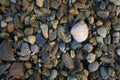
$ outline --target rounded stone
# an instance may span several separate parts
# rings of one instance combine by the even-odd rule
[[[97,32],[101,37],[105,38],[107,33],[107,32],[106,28],[102,27],[100,27],[97,31]]]
[[[120,49],[116,49],[117,56],[118,54],[120,57]]]
[[[94,47],[93,46],[92,44],[85,44],[84,47],[84,51],[85,49],[88,53],[92,51]]]
[[[25,64],[24,64],[27,69],[30,69],[32,66],[33,65],[29,62],[25,62]]]
[[[82,42],[86,40],[88,36],[88,29],[87,24],[83,21],[81,21],[72,26],[72,28],[70,32],[75,40],[78,42]]]
[[[91,72],[96,72],[94,71],[98,70],[99,66],[99,63],[96,61],[94,62],[89,64],[88,66],[88,70]]]
[[[34,44],[36,41],[36,37],[32,35],[28,36],[28,39],[29,43]]]
[[[93,63],[95,61],[96,57],[96,55],[92,53],[91,53],[87,55],[87,60],[89,63]]]
[[[55,80],[53,79],[57,77],[57,70],[52,70],[50,78],[50,80]]]

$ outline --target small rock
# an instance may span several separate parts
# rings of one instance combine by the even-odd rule
[[[101,37],[96,37],[97,41],[97,44],[98,42],[100,46],[103,46],[104,45],[103,38]]]
[[[107,18],[108,17],[110,12],[108,11],[97,11],[97,13],[98,17],[105,18]]]
[[[116,49],[117,56],[118,54],[120,57],[120,49]]]
[[[7,24],[5,21],[1,21],[1,27],[4,28],[8,25]]]
[[[51,30],[49,30],[49,40],[51,41],[55,40],[57,36],[55,35],[57,35],[56,32],[55,32]]]
[[[24,20],[25,25],[29,25],[30,23],[30,16],[26,16]]]
[[[92,16],[88,18],[88,20],[89,24],[93,24],[94,22],[94,17]]]
[[[109,0],[110,2],[115,4],[116,5],[120,5],[120,0]]]
[[[96,24],[98,27],[103,25],[103,22],[100,20],[99,19],[96,23]]]
[[[0,59],[2,60],[9,61],[14,60],[14,53],[12,49],[12,46],[8,43],[10,42],[3,40],[5,41],[2,41],[1,45],[0,43]]]
[[[1,64],[0,67],[0,75],[4,73],[5,73],[5,71],[9,68],[11,64],[9,63],[5,63],[7,64]]]
[[[94,52],[96,55],[96,57],[101,57],[102,53],[102,52],[101,48],[96,48]]]
[[[107,73],[107,69],[106,71],[105,67],[100,67],[100,72],[102,79],[104,79],[105,80],[109,78],[108,74]]]
[[[44,3],[44,0],[36,0],[36,5],[40,7],[43,7]]]
[[[10,75],[18,79],[22,77],[24,74],[24,67],[23,63],[13,63],[10,68],[9,71]]]
[[[41,24],[40,27],[42,31],[43,36],[46,38],[48,38],[48,25],[44,24]]]
[[[104,53],[100,58],[100,60],[104,63],[112,63],[114,61],[112,55],[113,54],[108,53]]]
[[[30,52],[29,45],[27,43],[23,43],[21,46],[21,51],[19,55],[22,56],[26,56],[30,55],[31,51]]]
[[[58,9],[59,7],[59,2],[58,1],[50,0],[50,4],[51,8]]]
[[[88,29],[87,24],[83,21],[78,22],[77,24],[73,25],[73,26],[70,32],[75,40],[78,42],[82,42],[86,40],[88,36]]]
[[[88,54],[86,58],[89,63],[93,63],[95,61],[96,57],[96,55],[92,53],[91,53],[89,54]]]
[[[28,56],[20,56],[19,59],[21,61],[29,61],[30,59],[30,55]]]
[[[28,36],[28,39],[29,43],[34,44],[36,41],[36,37],[32,35]]]
[[[111,35],[107,35],[104,40],[105,45],[106,44],[110,44],[111,42]]]
[[[114,32],[112,35],[112,42],[114,43],[118,43],[120,39],[119,36],[120,38],[120,33],[118,32]]]
[[[13,17],[9,16],[6,18],[6,22],[9,22],[13,20]]]
[[[102,27],[98,28],[97,32],[101,37],[105,38],[107,33],[106,28]]]
[[[13,32],[14,30],[14,26],[13,22],[9,22],[7,27],[8,31],[9,32]]]
[[[53,20],[55,21],[52,21],[53,28],[56,29],[58,25],[58,20]]]
[[[32,35],[34,32],[34,28],[26,28],[24,32],[26,36],[27,35]]]
[[[74,76],[67,76],[67,80],[76,80],[78,79]]]
[[[76,51],[72,50],[70,52],[71,57],[74,58],[75,58],[75,52]]]
[[[83,54],[84,54],[83,51],[84,50],[77,50],[76,53],[76,58],[81,59],[79,60],[84,60],[85,58]]]
[[[24,64],[26,69],[30,69],[32,66],[33,65],[29,62],[25,62]]]
[[[89,54],[93,49],[94,48],[92,44],[85,44],[84,46],[84,50],[86,50]]]
[[[64,16],[60,19],[60,24],[68,23],[67,22],[67,18],[68,17]]]
[[[111,27],[116,31],[120,31],[120,19],[118,19],[118,24],[117,24]]]
[[[117,17],[120,13],[120,7],[117,7],[116,11],[116,15]]]
[[[88,69],[90,72],[94,72],[97,71],[100,65],[96,60],[95,62],[91,63],[88,65]]]
[[[11,0],[9,1],[15,4],[17,1],[15,0]]]
[[[32,55],[32,59],[35,65],[38,61],[38,59],[37,55]]]
[[[107,70],[109,76],[111,77],[115,77],[115,70],[111,67],[110,66]]]
[[[57,76],[57,70],[53,69],[55,70],[52,70],[51,73],[50,80],[54,80]]]
[[[29,79],[30,80],[41,80],[41,74],[39,72],[35,72]]]
[[[37,45],[33,45],[31,46],[31,50],[34,54],[35,53],[39,52],[39,47]]]
[[[70,69],[73,69],[74,67],[74,65],[72,59],[68,53],[64,54],[62,54],[62,60],[66,67]]]
[[[65,49],[65,43],[63,42],[61,42],[59,46],[60,51],[64,53],[66,52]]]
[[[101,2],[100,7],[101,10],[104,10],[106,7],[106,3],[105,2]]]
[[[45,43],[45,39],[39,34],[36,34],[36,42],[39,47],[43,47],[41,46]]]
[[[82,44],[76,41],[72,41],[70,44],[70,48],[73,49],[81,48],[82,46]]]

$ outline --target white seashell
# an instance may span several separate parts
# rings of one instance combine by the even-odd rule
[[[82,42],[86,40],[88,36],[88,29],[87,24],[83,21],[81,21],[79,22],[74,25],[73,26],[70,32],[75,40],[78,42]]]

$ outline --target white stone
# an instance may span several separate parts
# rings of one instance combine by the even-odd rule
[[[1,27],[3,28],[7,26],[7,23],[5,21],[1,21]]]
[[[34,44],[36,41],[36,37],[31,35],[32,36],[28,36],[28,39],[29,43]]]
[[[87,24],[83,21],[81,21],[79,22],[74,25],[73,26],[70,32],[75,40],[78,42],[82,42],[86,40],[88,36],[88,29]]]

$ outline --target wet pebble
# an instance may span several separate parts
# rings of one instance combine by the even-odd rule
[[[98,28],[97,32],[101,37],[105,38],[107,33],[106,28],[105,27],[102,27]]]
[[[15,0],[10,0],[11,2],[15,4],[17,1]]]
[[[7,24],[5,21],[1,21],[1,27],[4,28],[8,25]]]
[[[44,37],[44,38],[48,38],[48,25],[46,24],[41,24],[40,27],[42,31],[42,33]]]
[[[36,37],[32,35],[30,35],[29,37],[28,35],[28,40],[30,44],[34,44],[36,41]]]
[[[55,69],[51,71],[51,73],[50,80],[52,80],[56,78],[57,76],[57,69],[56,71]]]
[[[96,60],[95,62],[91,63],[88,65],[88,69],[90,72],[94,72],[97,71],[100,65]]]
[[[89,63],[93,63],[95,61],[96,57],[96,55],[92,53],[89,53],[86,58]]]
[[[120,19],[118,19],[118,24],[117,24],[113,26],[112,25],[113,30],[118,31],[120,31]]]
[[[65,65],[68,69],[73,69],[74,67],[74,65],[72,59],[68,53],[64,54],[62,54],[62,60]]]
[[[27,43],[23,43],[21,46],[20,52],[21,51],[19,55],[22,56],[26,56],[30,55],[31,52],[28,44]]]
[[[77,24],[73,25],[71,31],[70,32],[75,40],[78,42],[82,42],[86,40],[88,36],[88,29],[87,24],[83,21],[78,22]]]
[[[120,48],[116,49],[117,56],[118,54],[120,57],[120,49],[118,49]]]
[[[42,35],[38,34],[36,34],[36,42],[39,47],[40,47],[46,42],[44,38],[43,39]]]
[[[85,50],[89,53],[94,49],[92,48],[94,48],[92,44],[85,44],[83,48]]]
[[[96,23],[96,24],[98,27],[103,25],[103,22],[100,20],[99,19]]]
[[[94,22],[94,17],[92,16],[88,18],[88,20],[89,24],[93,24]]]

